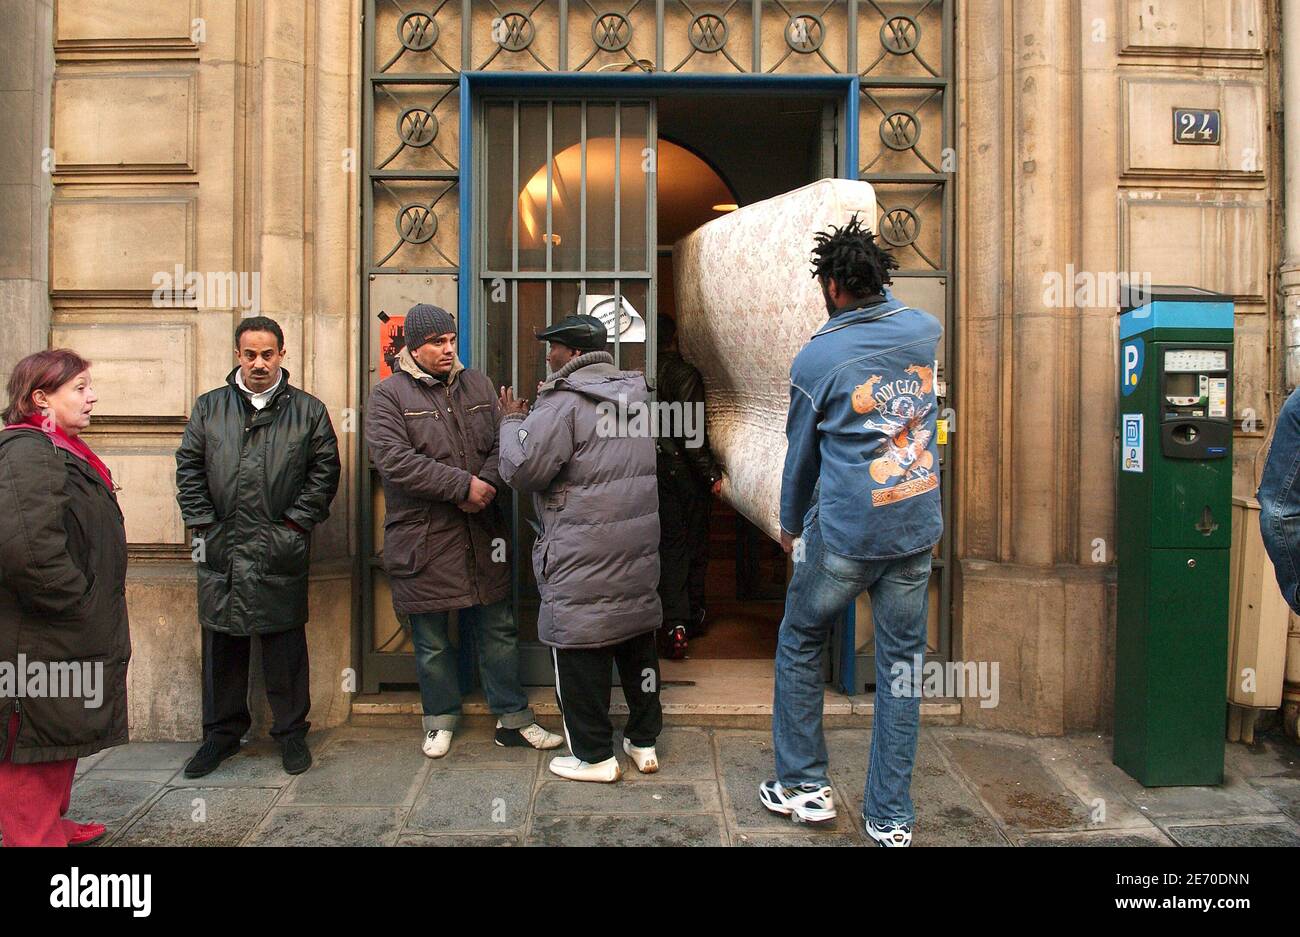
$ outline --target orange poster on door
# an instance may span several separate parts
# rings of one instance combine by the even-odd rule
[[[404,316],[390,316],[381,324],[380,333],[380,349],[381,359],[379,367],[379,380],[385,379],[393,374],[398,356],[404,347]]]

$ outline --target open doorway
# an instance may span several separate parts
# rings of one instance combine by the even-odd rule
[[[656,309],[675,321],[677,312],[672,245],[698,227],[735,208],[784,193],[835,173],[834,135],[835,103],[815,95],[776,96],[772,95],[664,96],[657,101],[659,152],[656,186],[657,232]],[[665,682],[714,690],[716,684],[754,681],[757,686],[769,685],[788,577],[788,560],[777,544],[719,498],[707,498],[707,542],[698,546],[709,562],[703,581],[703,607],[706,612],[701,631],[691,635],[686,661],[663,661]],[[681,350],[689,362],[689,349]]]

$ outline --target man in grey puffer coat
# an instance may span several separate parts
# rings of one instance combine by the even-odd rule
[[[613,750],[610,716],[611,662],[617,666],[629,709],[623,748],[644,774],[659,770],[654,745],[662,726],[655,632],[663,620],[659,595],[659,533],[656,452],[646,413],[641,424],[645,431],[628,432],[629,419],[648,404],[649,394],[643,373],[615,369],[602,322],[591,316],[571,316],[536,334],[550,345],[547,358],[552,374],[540,387],[533,412],[507,388],[501,389],[500,476],[518,492],[532,492],[541,530],[532,554],[540,598],[538,638],[553,649],[558,699],[571,754],[551,760],[551,772],[575,780],[614,782],[622,775]]]

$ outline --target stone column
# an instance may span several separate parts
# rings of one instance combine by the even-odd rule
[[[313,563],[312,620],[308,627],[313,656],[313,704],[317,717],[333,723],[348,719],[352,695],[344,690],[342,671],[357,664],[354,598],[359,587],[354,578],[355,530],[354,476],[361,429],[358,401],[360,376],[359,179],[365,164],[361,151],[360,101],[361,59],[360,0],[316,0],[312,7],[307,79],[307,125],[310,136],[308,205],[306,234],[309,262],[304,271],[303,355],[311,391],[327,404],[339,441],[344,473],[328,522],[317,531]]]
[[[1071,302],[1055,303],[1046,294],[1046,284],[1077,264],[1081,197],[1076,104],[1080,74],[1077,15],[1070,4],[968,3],[959,14],[963,100],[961,160],[959,413],[956,655],[962,660],[998,664],[1000,697],[996,708],[982,708],[976,698],[963,700],[963,723],[1047,734],[1098,722],[1096,674],[1103,667],[1108,618],[1104,570],[1080,566],[1081,435],[1096,430],[1097,419],[1080,422],[1084,356],[1080,353],[1081,313]],[[1110,436],[1091,442],[1109,453]],[[1080,671],[1089,677],[1081,688],[1075,685]]]
[[[49,217],[52,189],[51,166],[45,157],[50,144],[51,95],[54,65],[52,0],[0,0],[0,113],[0,216],[5,222],[0,227],[0,337],[0,382],[6,380],[14,364],[24,355],[48,347],[50,326],[48,271]]]
[[[343,457],[343,477],[328,521],[313,531],[308,639],[311,652],[313,723],[334,725],[348,718],[351,700],[342,676],[353,664],[353,563],[350,550],[352,477],[359,423],[353,408],[357,376],[359,286],[357,276],[357,169],[363,164],[359,153],[345,164],[345,150],[359,151],[360,16],[358,0],[263,0],[250,6],[252,47],[259,50],[251,65],[249,190],[252,194],[249,233],[262,288],[263,313],[277,320],[284,329],[288,354],[286,364],[295,384],[321,399],[329,409]],[[264,706],[254,731],[262,730],[267,714]],[[250,683],[257,699],[262,683],[255,677]]]
[[[1279,271],[1283,302],[1285,346],[1285,375],[1286,391],[1300,385],[1300,6],[1294,3],[1282,3],[1282,111],[1284,154],[1284,233],[1283,260]]]

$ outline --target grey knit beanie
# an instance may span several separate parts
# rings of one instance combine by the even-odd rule
[[[413,352],[434,337],[450,332],[457,333],[456,321],[453,316],[442,308],[435,305],[422,303],[411,307],[406,316],[403,325],[405,347]]]

